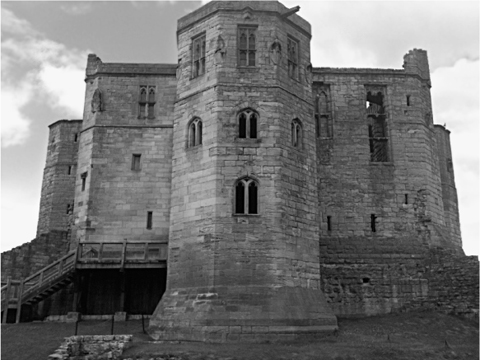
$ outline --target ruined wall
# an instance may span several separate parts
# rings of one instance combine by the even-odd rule
[[[71,227],[74,202],[74,191],[77,162],[78,145],[80,141],[81,120],[59,120],[49,126],[49,134],[46,163],[44,170],[40,203],[40,209],[37,230],[37,237],[52,230],[61,230],[70,232]]]
[[[165,240],[168,236],[170,197],[171,165],[171,144],[173,107],[176,83],[174,66],[147,64],[113,64],[103,63],[94,55],[90,55],[87,66],[87,83],[83,124],[79,155],[79,170],[77,171],[75,205],[75,241]],[[147,94],[143,99],[141,93],[142,88],[148,92],[152,89],[153,95]]]
[[[446,237],[452,241],[461,252],[462,241],[461,240],[460,223],[458,207],[458,200],[454,176],[454,172],[450,142],[450,132],[440,125],[435,125],[436,144],[438,153],[439,168],[442,188],[442,198],[445,215],[446,229],[447,227]]]
[[[7,277],[11,277],[14,280],[20,280],[35,273],[64,255],[68,252],[68,241],[66,231],[51,231],[50,233],[41,235],[30,242],[22,244],[22,245],[1,253],[1,275],[2,283],[6,282]]]
[[[332,309],[336,315],[345,317],[383,314],[398,311],[405,311],[425,309],[450,313],[478,320],[479,280],[479,265],[478,258],[459,255],[454,251],[438,248],[430,249],[412,246],[398,246],[393,239],[389,242],[382,241],[382,244],[360,245],[352,241],[342,240],[338,248],[344,251],[337,254],[326,253],[321,259],[321,266],[323,290]],[[388,249],[395,245],[397,250],[394,254]]]

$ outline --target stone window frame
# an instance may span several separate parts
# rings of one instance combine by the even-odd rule
[[[139,98],[138,102],[139,106],[138,114],[139,112],[138,119],[155,119],[155,114],[154,110],[156,101],[156,86],[152,85],[140,85],[139,92]]]
[[[242,25],[237,25],[237,66],[244,68],[256,68],[257,64],[257,34],[258,25]],[[246,45],[244,49],[242,46],[241,37],[243,32],[246,32]],[[244,52],[246,53],[245,64],[242,64],[242,54]],[[253,48],[251,45],[251,36],[253,36]],[[253,54],[253,64],[251,62]]]
[[[259,116],[258,112],[251,108],[246,108],[241,110],[237,114],[237,123],[238,127],[237,138],[242,139],[259,139],[259,130],[258,132],[259,124]],[[245,116],[245,123],[242,122],[242,116]],[[254,116],[254,118],[251,117]]]
[[[191,79],[199,77],[206,73],[206,33],[205,31],[193,37],[192,36],[191,59]]]
[[[202,145],[203,141],[203,123],[200,117],[194,117],[189,121],[187,129],[187,138],[186,145],[187,143],[187,148],[191,148],[196,147]]]
[[[293,79],[299,81],[300,79],[299,74],[300,52],[300,41],[296,38],[288,34],[287,37],[287,62],[288,76]],[[292,51],[292,47],[294,44],[294,51]]]
[[[294,147],[298,149],[302,149],[304,141],[302,140],[304,139],[302,122],[298,118],[294,118],[291,123],[291,145]]]
[[[260,215],[260,204],[259,200],[260,190],[260,185],[259,181],[255,178],[251,176],[245,176],[236,180],[233,187],[233,214],[237,216],[256,216]],[[241,194],[239,194],[240,184],[242,184],[244,190],[243,193],[243,209],[239,207],[241,206],[238,201]],[[253,195],[251,189],[255,189],[255,193]],[[253,203],[255,205],[252,205],[252,200],[254,200]],[[253,184],[252,188],[249,187]]]

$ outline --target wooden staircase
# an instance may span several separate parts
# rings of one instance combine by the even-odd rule
[[[28,304],[32,305],[41,301],[63,288],[72,282],[75,269],[77,250],[70,252],[66,255],[32,275],[21,281],[8,279],[6,285],[1,288],[1,310],[3,313],[2,323],[6,323],[8,309],[20,309],[22,304]],[[20,315],[20,311],[17,311],[17,318],[16,322],[19,322]]]
[[[72,283],[77,270],[84,270],[127,269],[166,268],[168,248],[168,241],[145,241],[141,242],[135,241],[129,242],[125,240],[121,242],[110,242],[106,243],[94,242],[83,242],[79,244],[76,250],[70,252],[66,255],[32,275],[22,280],[7,279],[7,284],[1,287],[1,311],[3,312],[2,323],[7,323],[7,309],[17,309],[16,322],[20,321],[21,305],[25,304],[32,305],[41,301]]]

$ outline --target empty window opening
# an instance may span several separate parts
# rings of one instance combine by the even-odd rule
[[[410,95],[406,95],[406,102],[407,106],[410,106]]]
[[[86,179],[88,174],[89,173],[85,172],[81,174],[81,191],[84,191],[86,187]]]
[[[71,175],[72,171],[72,166],[70,166],[72,165],[68,166],[68,175]]]
[[[331,216],[327,216],[327,230],[330,231],[332,230],[332,225]]]
[[[293,146],[296,147],[301,147],[302,137],[302,128],[300,122],[296,119],[292,121],[291,128],[291,141]]]
[[[327,115],[320,115],[319,120],[318,129],[319,127],[319,136],[322,137],[326,137],[328,138],[332,137],[332,125],[330,117]]]
[[[298,42],[292,38],[288,37],[287,40],[287,47],[288,67],[288,71],[289,77],[296,79],[298,79]]]
[[[253,179],[245,178],[238,181],[235,187],[235,214],[258,214],[258,185]]]
[[[384,103],[383,95],[380,91],[375,94],[371,94],[373,93],[369,91],[367,94],[366,101],[366,106],[367,114],[371,114],[376,115],[381,114],[385,114]]]
[[[239,138],[257,138],[257,119],[258,117],[256,113],[251,110],[245,110],[240,113],[238,118],[239,130]]]
[[[333,131],[332,120],[329,108],[330,108],[326,91],[322,91],[317,94],[315,107],[316,106],[315,112],[316,114],[316,131],[317,137],[330,138],[333,136]]]
[[[78,140],[78,133],[75,133],[74,136],[74,142],[77,142]]]
[[[386,122],[384,116],[368,116],[368,132],[369,136],[370,156],[372,162],[389,162],[388,151],[388,140],[386,128]]]
[[[140,86],[139,107],[139,118],[143,119],[147,118],[151,119],[154,118],[155,94],[156,90],[155,86],[144,86]]]
[[[256,28],[248,27],[240,27],[238,30],[238,60],[239,66],[255,66],[256,50]]]
[[[371,214],[371,230],[372,232],[376,232],[376,222],[377,216],[376,218],[375,214]]]
[[[362,280],[363,283],[365,284],[370,282],[370,279],[368,277],[364,277]]]
[[[141,162],[141,154],[133,154],[132,157],[131,170],[138,171],[142,168],[140,166]]]
[[[407,204],[408,204],[408,194],[405,194],[405,196],[404,203]]]
[[[152,229],[153,221],[153,213],[152,211],[148,211],[147,214],[147,221],[146,228],[148,229]]]
[[[192,77],[194,78],[204,74],[205,72],[205,65],[206,43],[206,35],[204,34],[193,40],[192,53],[192,58],[193,62],[192,67]]]
[[[188,142],[187,147],[192,147],[203,144],[202,143],[202,130],[203,126],[202,121],[198,118],[192,120],[188,128]]]

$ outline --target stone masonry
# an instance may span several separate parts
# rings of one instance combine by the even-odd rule
[[[288,9],[277,1],[213,1],[177,21],[178,64],[139,64],[107,63],[92,53],[87,59],[84,120],[61,120],[51,125],[40,207],[37,245],[62,231],[71,250],[82,243],[169,241],[167,271],[143,272],[140,268],[128,273],[129,286],[120,292],[116,284],[124,276],[116,270],[97,269],[85,274],[75,289],[83,294],[83,315],[97,315],[114,309],[125,298],[138,314],[147,312],[145,302],[134,299],[163,294],[151,317],[149,331],[155,339],[221,342],[282,340],[334,331],[337,327],[336,316],[362,316],[417,309],[430,309],[478,319],[478,258],[463,255],[449,130],[433,123],[430,76],[427,53],[419,48],[407,52],[400,69],[314,68],[310,62],[311,25],[296,14],[298,8]],[[2,272],[16,277],[31,274],[35,257],[25,246],[2,254]],[[60,257],[65,250],[41,248],[36,256]],[[52,308],[49,315],[62,308],[61,304]]]

